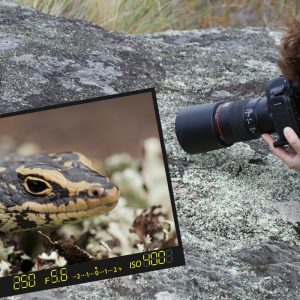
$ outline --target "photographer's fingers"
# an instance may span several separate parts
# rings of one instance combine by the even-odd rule
[[[294,163],[293,158],[295,156],[284,149],[280,147],[274,147],[273,142],[274,144],[274,140],[270,134],[262,134],[262,137],[268,145],[273,153],[288,165],[289,167],[293,165]]]
[[[268,145],[271,149],[272,149],[274,141],[274,140],[270,134],[265,133],[261,135],[263,136],[262,137],[264,140]]]
[[[287,127],[284,130],[284,134],[290,146],[294,151],[295,152],[279,147],[274,147],[273,142],[274,144],[274,140],[270,134],[263,134],[262,137],[269,146],[272,152],[284,162],[289,168],[296,169],[300,169],[300,140],[297,135],[291,128]]]
[[[273,153],[283,161],[291,168],[294,166],[294,162],[295,154],[293,154],[280,147],[275,147],[273,145],[271,149]]]
[[[289,127],[284,128],[284,131],[283,131],[286,138],[286,139],[292,148],[294,149],[296,153],[300,155],[300,141],[297,135],[293,129]]]

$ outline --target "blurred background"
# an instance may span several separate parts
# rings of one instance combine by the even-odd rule
[[[51,152],[78,151],[90,158],[99,158],[103,159],[108,156],[118,153],[127,153],[134,157],[138,158],[142,156],[142,144],[145,139],[151,137],[159,138],[153,101],[151,91],[139,94],[77,105],[43,111],[4,118],[0,118],[0,136],[8,136],[19,141],[38,145],[42,151]]]
[[[300,9],[300,0],[192,0],[94,0],[17,0],[17,2],[30,5],[43,13],[71,18],[80,19],[97,24],[106,29],[123,32],[132,33],[149,33],[170,30],[182,30],[212,27],[236,27],[255,26],[270,28],[286,26],[292,16],[296,15]]]

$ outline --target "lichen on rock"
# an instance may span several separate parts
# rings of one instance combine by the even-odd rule
[[[62,297],[73,299],[91,298],[116,299],[121,297],[143,299],[153,299],[166,295],[188,299],[218,299],[222,298],[239,299],[297,299],[300,291],[299,236],[290,223],[283,218],[278,205],[292,201],[299,201],[299,173],[288,169],[273,156],[261,140],[237,144],[233,147],[205,154],[191,156],[183,152],[178,145],[174,130],[176,111],[185,106],[221,100],[231,101],[264,95],[264,86],[267,81],[280,73],[275,63],[279,54],[278,41],[280,33],[256,28],[234,29],[214,29],[159,33],[150,35],[128,35],[106,31],[96,26],[84,22],[46,16],[31,9],[9,5],[4,1],[0,7],[1,44],[3,49],[0,54],[1,76],[0,96],[2,101],[1,113],[30,108],[155,86],[179,221],[187,266],[72,287],[56,291]],[[44,297],[43,293],[34,293],[34,297]],[[55,293],[48,292],[49,297],[54,298]],[[294,220],[300,217],[293,215]]]

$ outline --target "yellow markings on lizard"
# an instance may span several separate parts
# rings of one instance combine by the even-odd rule
[[[78,155],[78,158],[81,163],[92,169],[93,169],[91,161],[85,156],[82,154],[78,152],[74,152],[74,154]]]
[[[71,168],[73,163],[71,162],[73,161],[68,161],[64,162],[64,165],[63,166],[67,168]]]
[[[57,206],[52,203],[46,203],[48,209],[48,213],[51,214],[55,214],[59,211],[58,210]]]
[[[85,200],[81,198],[78,198],[76,201],[77,212],[78,211],[80,211],[88,209],[88,206]]]
[[[57,206],[57,212],[60,213],[65,213],[66,211],[66,205],[64,204],[60,204],[62,205]]]
[[[66,207],[66,212],[77,212],[77,207],[75,203],[73,202],[75,201],[69,201],[68,205]]]
[[[9,184],[9,187],[12,189],[16,190],[17,189],[15,185],[11,184]]]

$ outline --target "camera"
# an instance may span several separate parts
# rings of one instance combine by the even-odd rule
[[[293,128],[296,133],[300,136],[300,85],[295,81],[289,80],[283,76],[279,76],[268,82],[266,86],[266,96],[244,100],[239,100],[231,102],[227,102],[207,103],[182,109],[176,116],[175,127],[177,138],[182,148],[187,152],[191,154],[201,153],[215,150],[231,146],[236,142],[253,140],[259,138],[262,133],[278,133],[278,138],[274,143],[274,147],[282,147],[288,144],[283,134],[283,130],[286,126]]]

